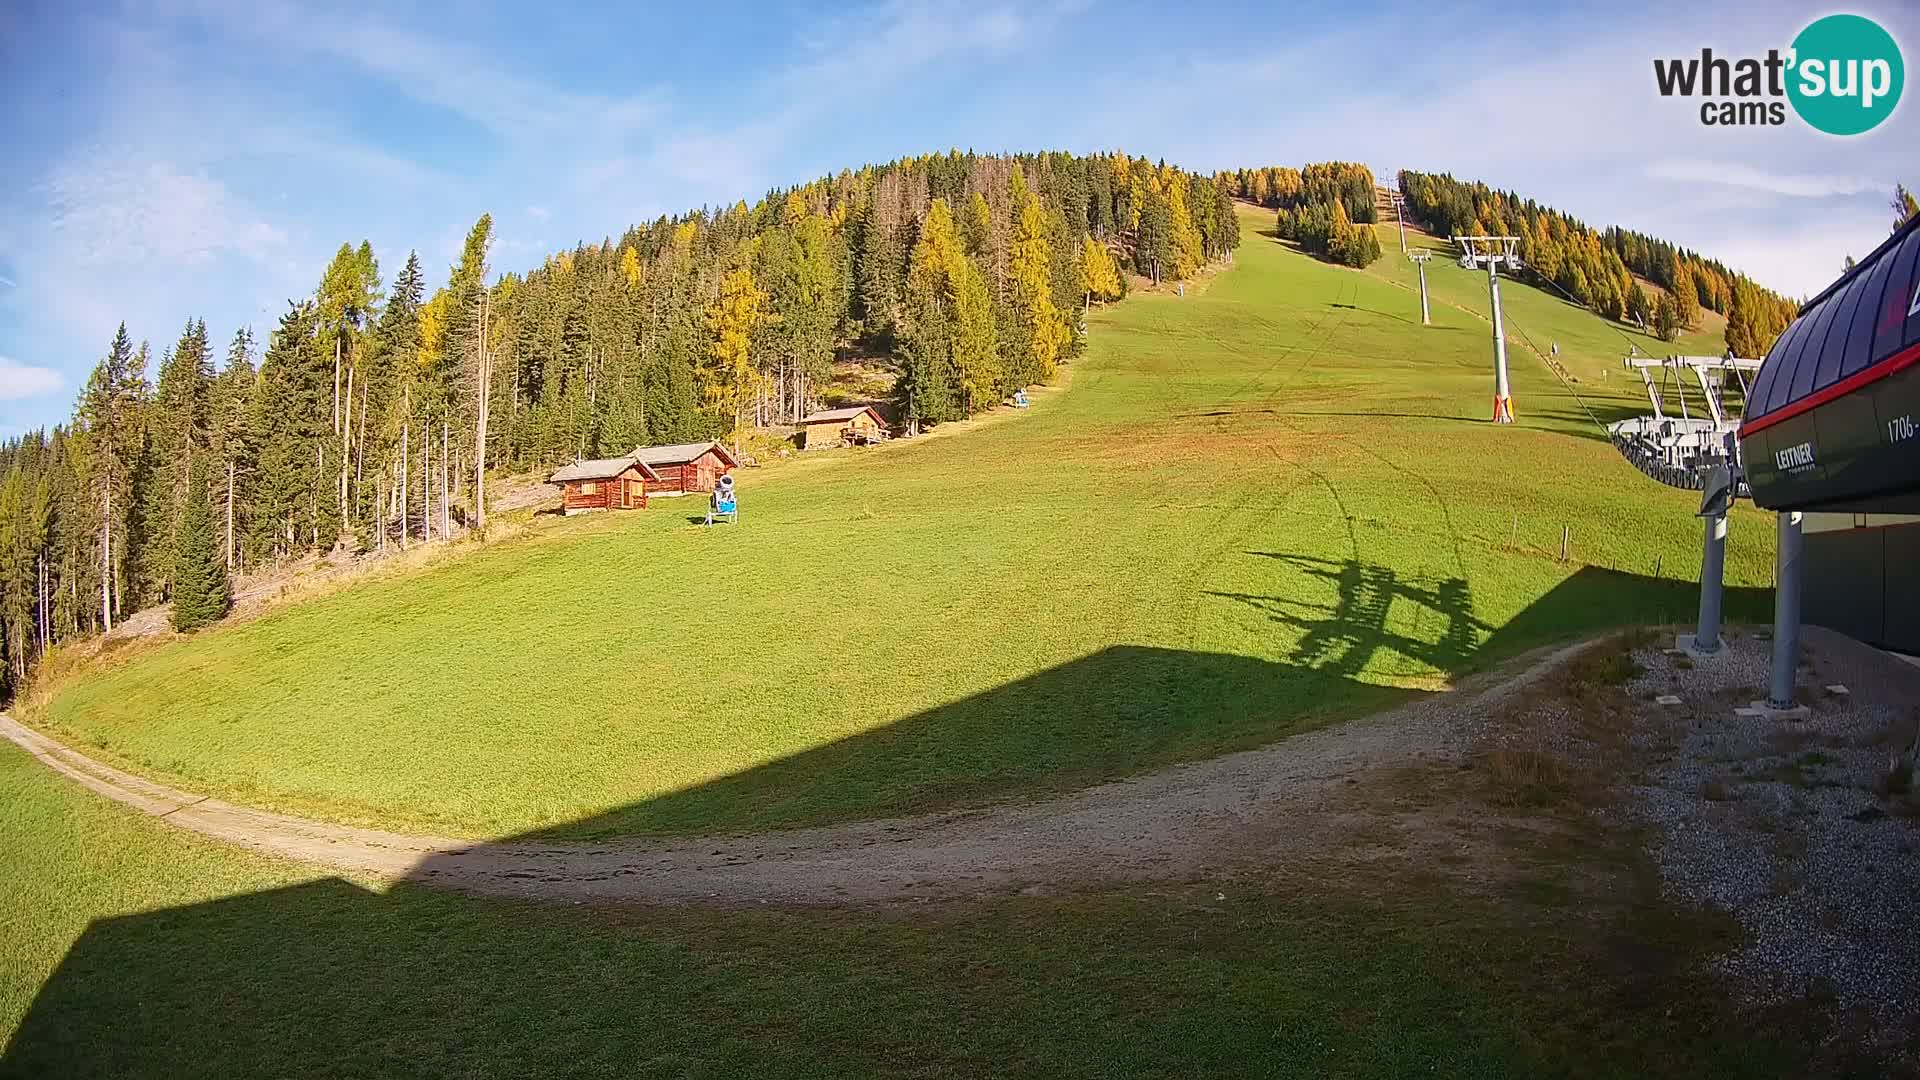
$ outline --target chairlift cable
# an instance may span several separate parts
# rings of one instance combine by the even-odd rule
[[[1603,436],[1611,437],[1607,426],[1599,420],[1573,385],[1554,364],[1548,363],[1548,368],[1575,399],[1592,422],[1601,432]],[[1533,352],[1538,356],[1544,356],[1518,321],[1512,317],[1511,313],[1506,313],[1505,321],[1515,329]]]

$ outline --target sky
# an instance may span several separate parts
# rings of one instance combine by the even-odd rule
[[[1920,184],[1920,104],[1909,100],[1871,134],[1843,140],[1790,121],[1784,127],[1704,128],[1692,103],[1657,96],[1651,60],[1699,54],[1762,55],[1832,7],[1788,3],[1592,5],[1556,14],[1511,4],[1377,3],[1302,14],[1274,4],[1213,5],[1077,0],[966,3],[532,4],[190,0],[174,3],[4,0],[0,23],[0,436],[62,421],[120,321],[158,351],[200,317],[221,347],[243,323],[264,338],[291,297],[309,294],[338,245],[371,240],[387,278],[417,249],[433,284],[442,284],[466,231],[483,211],[496,218],[495,272],[528,270],[550,253],[671,212],[746,199],[862,163],[933,151],[1124,150],[1200,170],[1327,160],[1362,160],[1385,178],[1402,167],[1488,181],[1600,225],[1619,224],[1675,240],[1793,295],[1812,294],[1887,236],[1892,183]],[[1920,11],[1887,0],[1845,9],[1877,19],[1920,61]]]

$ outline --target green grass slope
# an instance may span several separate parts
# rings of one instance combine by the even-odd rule
[[[108,803],[2,742],[0,746],[0,1077],[847,1077],[1393,1076],[1802,1076],[1817,1030],[1733,1023],[1718,984],[1683,972],[1704,936],[1684,921],[1648,940],[1644,921],[1595,934],[1592,908],[1573,916],[1455,896],[1404,880],[1307,896],[1202,887],[847,912],[559,908],[477,899],[410,884],[382,892],[197,838]]]
[[[1624,622],[1687,617],[1699,553],[1693,495],[1655,486],[1618,458],[1568,390],[1533,356],[1511,352],[1519,425],[1492,428],[1487,325],[1442,302],[1424,329],[1397,250],[1367,273],[1321,264],[1265,236],[1266,215],[1249,213],[1236,267],[1185,297],[1146,294],[1091,315],[1091,347],[1065,386],[1025,414],[959,432],[742,476],[742,525],[705,530],[688,525],[700,504],[662,500],[647,512],[579,520],[421,572],[392,576],[170,645],[64,687],[35,720],[131,768],[234,800],[355,822],[488,836],[535,830],[567,836],[784,826],[947,806],[1077,784],[1265,741],[1443,684],[1449,677],[1537,643]],[[1616,361],[1618,336],[1591,315],[1521,286],[1507,286],[1510,326],[1555,338],[1581,375]],[[1728,580],[1756,587],[1770,580],[1770,536],[1757,514],[1735,520]],[[1484,306],[1484,280],[1435,261],[1435,297]],[[1632,396],[1596,377],[1579,388],[1596,409],[1625,410]]]

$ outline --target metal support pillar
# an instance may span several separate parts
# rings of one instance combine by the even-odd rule
[[[1794,708],[1800,618],[1802,559],[1802,515],[1795,510],[1778,513],[1778,530],[1774,635],[1767,706],[1776,709]]]
[[[1430,312],[1427,282],[1424,268],[1426,259],[1417,260],[1421,292],[1422,325],[1430,325]]]
[[[1728,518],[1725,510],[1704,517],[1704,539],[1698,624],[1691,646],[1694,652],[1710,655],[1719,652],[1725,548],[1728,528]]]
[[[1497,264],[1489,261],[1488,265],[1494,345],[1495,371],[1495,393],[1493,423],[1513,423],[1501,303],[1499,293]]]

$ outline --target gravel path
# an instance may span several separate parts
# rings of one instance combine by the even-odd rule
[[[1269,747],[1187,765],[1041,802],[764,834],[573,844],[463,841],[352,828],[255,810],[168,788],[101,764],[0,715],[0,732],[48,765],[100,794],[194,832],[283,857],[387,880],[411,879],[471,892],[540,898],[625,902],[855,904],[985,892],[1044,891],[1073,883],[1228,878],[1239,872],[1280,873],[1346,843],[1369,788],[1362,777],[1407,766],[1458,762],[1471,752],[1487,711],[1508,694],[1547,675],[1588,646],[1584,644],[1524,657],[1459,686],[1369,718],[1286,739]]]
[[[1665,836],[1653,849],[1666,889],[1679,899],[1732,912],[1746,932],[1743,944],[1720,963],[1769,1000],[1828,999],[1844,1010],[1865,1010],[1882,1029],[1912,1028],[1920,1017],[1920,802],[1885,790],[1891,752],[1910,743],[1920,711],[1920,670],[1838,635],[1808,627],[1803,636],[1802,695],[1814,712],[1806,722],[1737,717],[1732,709],[1764,695],[1771,643],[1752,637],[1733,639],[1722,656],[1685,666],[1656,649],[1635,654],[1644,671],[1628,690],[1643,701],[1661,693],[1681,696],[1671,726],[1645,728],[1642,736],[1659,759],[1632,801],[1635,816]],[[1845,685],[1845,697],[1824,691],[1829,684]]]

